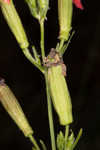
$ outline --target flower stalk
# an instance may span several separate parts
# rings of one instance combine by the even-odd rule
[[[46,88],[47,99],[48,111],[49,125],[50,130],[51,142],[52,150],[56,150],[56,145],[55,138],[54,125],[53,120],[52,107],[51,101],[50,92],[49,85],[47,72],[45,72],[45,76]]]

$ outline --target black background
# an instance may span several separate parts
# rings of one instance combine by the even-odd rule
[[[64,60],[67,67],[67,79],[68,85],[72,99],[73,109],[74,121],[71,127],[75,133],[76,136],[80,128],[83,128],[83,135],[76,149],[85,150],[93,149],[98,150],[100,149],[100,85],[100,37],[99,39],[100,31],[100,4],[99,0],[94,1],[94,0],[89,1],[83,0],[84,10],[82,11],[78,9],[73,6],[73,20],[72,24],[73,28],[76,32],[64,56]],[[11,88],[15,94],[19,101],[29,121],[33,128],[35,133],[36,139],[40,139],[44,140],[49,150],[50,148],[50,140],[48,120],[46,99],[45,88],[45,84],[43,75],[26,59],[9,29],[1,13],[0,14],[0,76],[5,78],[6,82]],[[25,139],[22,133],[13,122],[5,111],[1,104],[0,106],[0,150],[30,150],[32,145],[27,139]],[[39,50],[39,43],[40,39],[39,26],[38,22],[31,16],[27,6],[24,1],[14,1],[17,10],[21,18],[28,37],[31,44],[34,44]],[[58,31],[59,33],[57,14],[57,1],[50,0],[50,8],[47,15],[47,20],[45,23],[45,43],[46,53],[49,53],[50,48],[55,47],[58,40]],[[60,128],[58,124],[58,118],[54,112],[55,122],[55,131],[58,132]]]

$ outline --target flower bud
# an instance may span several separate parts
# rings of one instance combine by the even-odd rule
[[[29,44],[27,38],[22,24],[17,12],[15,8],[12,0],[9,1],[9,3],[7,3],[8,1],[6,2],[2,0],[0,0],[0,4],[2,12],[8,24],[8,25],[10,28],[16,39],[19,44],[19,45],[22,49],[27,48]]]
[[[60,40],[63,39],[66,41],[67,41],[69,37],[69,33],[71,29],[71,25],[72,15],[72,0],[58,0],[58,13],[59,23],[60,29],[59,38]]]
[[[78,9],[79,7],[82,11],[84,8],[82,4],[81,5],[81,0],[73,0],[73,2]]]
[[[38,3],[40,11],[40,20],[44,20],[46,17],[47,12],[49,3],[49,0],[38,0]]]
[[[9,4],[10,2],[10,0],[0,0],[2,1]]]
[[[36,18],[37,20],[39,18],[37,5],[36,0],[25,0],[30,10],[32,16]]]
[[[62,66],[60,65],[56,65],[58,66],[53,66],[48,69],[48,80],[50,88],[51,95],[54,107],[58,115],[60,120],[60,124],[62,125],[66,125],[72,123],[73,119],[72,114],[72,107],[71,100],[68,89],[64,76],[62,72]]]
[[[27,118],[25,116],[21,107],[16,98],[10,89],[4,82],[2,79],[0,82],[0,101],[5,109],[8,113],[10,116],[14,121],[26,137],[28,137],[33,134],[33,131],[31,127],[28,122]]]
[[[34,17],[40,21],[42,20],[43,22],[46,17],[46,15],[48,8],[49,0],[25,0],[29,7],[31,13],[33,17]]]

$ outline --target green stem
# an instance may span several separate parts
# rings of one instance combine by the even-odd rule
[[[30,53],[28,49],[29,48],[24,48],[26,49],[22,49],[22,51],[28,60],[34,65],[43,73],[44,73],[44,68],[35,61],[35,60]]]
[[[41,35],[41,39],[40,43],[41,49],[42,60],[43,60],[45,56],[44,43],[44,21],[40,21],[40,29]]]
[[[49,123],[50,131],[51,140],[52,150],[56,150],[55,136],[54,131],[53,117],[52,110],[52,106],[51,101],[49,88],[47,76],[47,71],[45,74],[46,88],[47,98],[48,112]]]
[[[58,52],[59,51],[60,52],[64,44],[65,40],[63,39],[61,39],[59,46]]]
[[[65,130],[65,140],[66,142],[68,137],[69,131],[69,125],[66,125]]]
[[[41,150],[40,149],[35,139],[32,135],[29,135],[29,138],[30,140],[33,144],[37,150]]]
[[[68,139],[69,129],[69,125],[66,125],[65,130],[65,149],[63,150],[66,150],[66,147]]]

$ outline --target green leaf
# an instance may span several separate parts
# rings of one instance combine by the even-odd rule
[[[59,50],[61,55],[63,55],[67,49],[72,39],[74,34],[75,34],[75,31],[73,31],[70,36],[67,42],[68,43],[65,43],[61,49],[62,50]]]
[[[41,145],[43,150],[47,150],[45,143],[41,140],[40,141]]]
[[[83,130],[81,128],[78,134],[74,143],[72,149],[74,149],[77,144],[79,140],[82,135]]]

